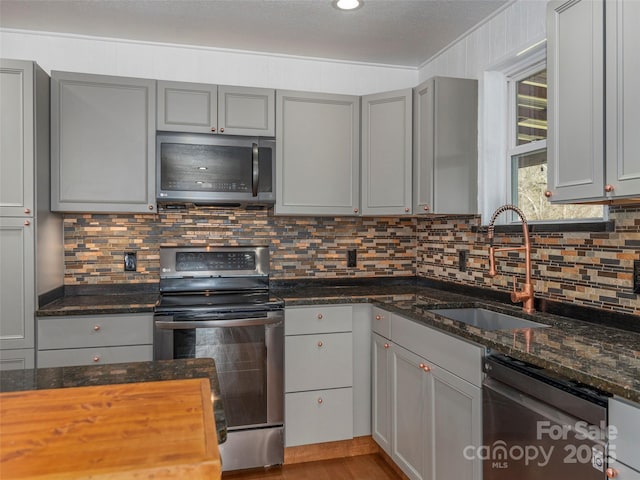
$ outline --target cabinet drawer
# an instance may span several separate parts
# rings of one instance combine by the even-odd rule
[[[390,319],[392,314],[385,310],[378,307],[373,307],[373,312],[372,331],[388,339],[392,338],[391,337],[391,323]]]
[[[333,333],[331,334],[322,334],[291,336],[285,338],[285,392],[291,392],[346,387],[352,386],[353,357],[352,352],[352,333]]]
[[[285,335],[312,334],[317,333],[340,332],[348,332],[352,331],[352,306],[318,305],[309,307],[301,307],[287,308],[285,311]]]
[[[340,389],[312,391],[308,392],[290,393],[285,395],[285,447],[293,446],[351,439],[353,435],[353,401],[351,388],[344,388]]]
[[[140,345],[153,343],[153,314],[133,314],[131,315],[107,315],[85,316],[55,317],[38,317],[38,349],[43,350],[105,346]]]
[[[482,347],[464,341],[403,317],[393,314],[391,322],[392,341],[451,372],[452,373],[477,386],[481,386],[482,376],[481,361],[483,351]]]
[[[86,348],[51,350],[42,350],[37,352],[37,368],[57,367],[83,365],[123,363],[146,361],[153,361],[153,349],[152,345],[137,345],[137,346]]]

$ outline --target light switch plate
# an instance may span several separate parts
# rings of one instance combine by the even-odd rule
[[[125,252],[124,257],[124,271],[136,271],[137,269],[137,257],[136,252]]]

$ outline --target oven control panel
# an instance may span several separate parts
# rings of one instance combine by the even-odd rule
[[[193,276],[231,277],[238,276],[263,276],[269,274],[269,254],[268,247],[161,247],[160,258],[161,278],[187,278]]]

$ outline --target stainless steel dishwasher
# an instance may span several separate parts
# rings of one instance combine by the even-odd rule
[[[529,480],[606,479],[607,407],[608,395],[585,385],[565,379],[538,367],[503,355],[488,355],[484,362],[485,380],[483,384],[483,445],[474,453],[483,459],[483,480]]]

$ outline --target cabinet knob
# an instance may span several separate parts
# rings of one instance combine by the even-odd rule
[[[391,346],[387,343],[386,343],[382,346],[386,349],[387,349]]]
[[[30,221],[29,220],[25,220],[24,223],[25,226],[29,226],[30,225]]]
[[[153,211],[155,207],[153,205],[149,205],[148,208],[150,211]]]
[[[317,401],[318,404],[322,404],[323,402],[323,400],[320,396],[317,400]]]
[[[317,315],[317,319],[321,320],[322,318],[323,320],[323,315],[322,313],[318,313]]]
[[[606,184],[604,188],[605,192],[610,193],[614,191],[614,186],[610,184]]]
[[[93,362],[95,363],[100,362],[100,356],[96,355],[93,358]]]
[[[358,213],[359,211],[359,209],[358,208],[354,208],[354,213]]]
[[[216,132],[216,127],[212,127],[211,130],[212,132]]]
[[[429,207],[430,206],[426,205],[423,207],[424,211],[429,211]]]
[[[101,330],[101,326],[98,324],[97,324],[93,326],[93,330],[96,332],[97,332]]]
[[[381,315],[377,315],[376,314],[375,319],[379,321],[380,319],[381,321],[382,317]]]
[[[225,130],[224,127],[222,127],[219,129],[220,133],[224,133]]]
[[[405,207],[404,211],[407,213],[411,210],[407,207]]]
[[[322,341],[318,341],[317,344],[317,345],[320,349],[323,345],[323,342]]]
[[[544,194],[546,198],[550,198],[553,195],[551,191],[547,190]]]
[[[605,473],[606,473],[607,478],[613,479],[617,477],[619,472],[614,468],[610,468],[607,468]]]
[[[31,212],[32,211],[28,208],[25,208],[24,211],[25,214],[30,214]]]

